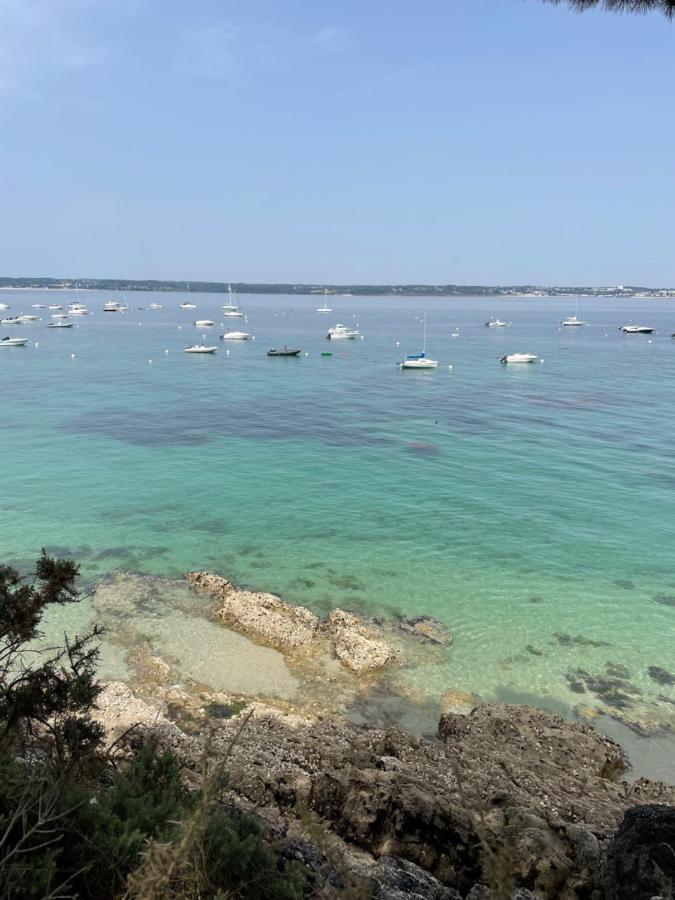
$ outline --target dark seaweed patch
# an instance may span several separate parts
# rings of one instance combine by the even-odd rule
[[[609,642],[587,638],[582,635],[572,635],[556,632],[554,635],[558,643],[564,646],[575,646],[592,647],[596,648],[610,646]]]
[[[675,595],[669,594],[657,594],[659,595],[654,595],[653,599],[659,604],[671,607],[675,607]]]

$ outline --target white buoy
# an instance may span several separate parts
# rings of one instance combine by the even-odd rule
[[[182,330],[182,326],[178,326],[178,330]]]
[[[37,342],[35,342],[34,346],[36,347],[34,348],[39,348],[39,343]]]
[[[256,340],[256,337],[255,336],[251,336],[251,340],[254,341]]]
[[[362,334],[360,337],[361,342],[362,341],[364,340],[364,336]]]
[[[395,342],[395,347],[400,347],[400,342],[398,341]]]
[[[167,349],[164,350],[165,354],[169,354],[169,350]]]
[[[651,344],[652,342],[652,341],[650,338],[648,341],[648,344]]]
[[[154,360],[150,359],[148,360],[148,364],[152,365]]]
[[[226,350],[226,356],[230,357],[230,351],[228,350]]]
[[[452,370],[453,368],[453,366],[452,365],[448,365],[448,370]]]
[[[309,353],[307,352],[305,352],[304,356],[307,358],[309,355]]]
[[[75,354],[73,353],[71,353],[70,357],[71,359],[75,359]]]

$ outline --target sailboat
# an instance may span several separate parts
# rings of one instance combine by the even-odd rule
[[[187,300],[180,304],[180,309],[196,309],[197,305],[191,302],[190,297],[190,289],[189,282],[187,282],[187,292],[188,296]]]
[[[328,292],[326,288],[324,288],[324,302],[322,306],[316,309],[317,312],[322,313],[328,313],[332,312],[332,308],[328,304],[327,300],[327,296]]]
[[[239,306],[236,300],[236,296],[232,289],[231,284],[228,284],[229,303],[223,305],[222,308],[224,312],[224,317],[237,318],[243,318],[243,314],[240,310]]]
[[[587,322],[579,318],[579,306],[578,295],[576,298],[576,304],[575,315],[566,318],[560,322],[560,326],[582,326],[587,325]]]
[[[403,361],[399,364],[401,369],[434,369],[438,367],[438,361],[426,357],[426,312],[424,318],[423,347],[422,353],[413,355],[407,355]]]

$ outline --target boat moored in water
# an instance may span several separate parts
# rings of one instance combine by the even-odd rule
[[[6,336],[0,340],[0,347],[17,347],[24,346],[27,342],[28,338],[19,338]]]
[[[20,316],[12,316],[4,319],[0,319],[0,325],[21,325],[26,323]]]
[[[220,337],[221,340],[239,340],[237,341],[247,340],[251,338],[251,334],[243,331],[232,330],[224,333]]]
[[[485,327],[494,328],[502,327],[506,327],[509,323],[502,321],[497,318],[493,318],[484,323]]]
[[[113,313],[126,311],[128,307],[114,300],[111,300],[106,302],[103,306],[103,312]]]
[[[644,334],[652,334],[655,329],[651,327],[646,326],[628,325],[623,325],[619,328],[625,334],[633,334],[637,333]]]
[[[588,323],[575,315],[566,318],[560,322],[560,325],[565,327],[584,326]]]
[[[212,320],[196,320],[193,324],[197,327],[209,327],[214,325],[215,324]]]
[[[506,354],[500,358],[500,362],[507,364],[530,363],[535,363],[538,359],[536,355],[528,353],[515,353],[511,354]]]
[[[360,336],[360,331],[351,328],[339,323],[329,329],[326,338],[331,340],[342,339],[355,339]]]
[[[274,348],[268,351],[266,356],[277,357],[296,357],[300,354],[301,350],[299,349],[292,349],[285,346],[278,349]]]
[[[214,354],[218,348],[215,346],[197,345],[193,345],[186,348],[184,352],[194,354]]]
[[[71,321],[67,321],[64,319],[60,319],[53,322],[48,323],[47,326],[49,328],[57,328],[61,329],[66,328],[72,328],[75,324]]]

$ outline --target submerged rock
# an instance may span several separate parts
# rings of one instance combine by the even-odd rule
[[[675,684],[675,676],[671,673],[659,666],[649,666],[648,673],[651,679],[662,685],[671,685]]]
[[[367,626],[357,616],[339,609],[334,609],[329,615],[325,625],[326,631],[332,640],[337,658],[354,672],[361,673],[396,665],[400,662],[400,651]]]
[[[446,647],[451,645],[453,641],[453,636],[451,632],[444,623],[433,617],[426,615],[412,617],[400,616],[398,624],[400,629],[405,633],[421,639],[433,644]]]

